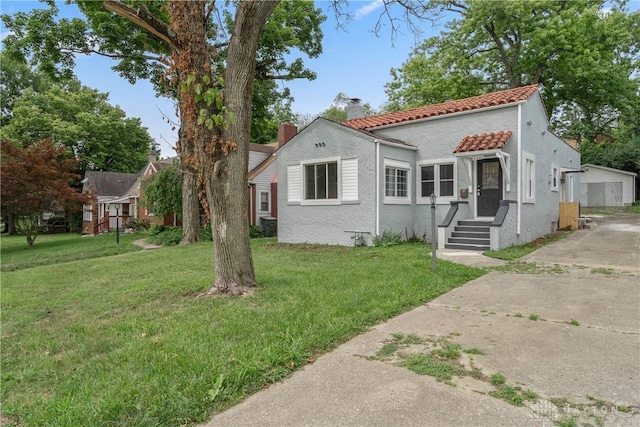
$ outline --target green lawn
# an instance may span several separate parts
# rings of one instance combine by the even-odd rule
[[[34,244],[33,248],[29,248],[25,236],[13,236],[1,235],[0,240],[0,271],[13,271],[38,266],[78,260],[102,257],[141,250],[140,246],[132,245],[133,240],[145,237],[140,235],[120,234],[120,244],[116,244],[116,234],[104,234],[96,236],[83,236],[73,233],[39,235]]]
[[[1,313],[2,317],[1,392],[3,421],[24,426],[41,425],[193,425],[285,376],[371,326],[429,300],[483,274],[482,270],[440,261],[436,273],[430,272],[429,246],[410,243],[386,248],[350,248],[302,245],[277,245],[273,239],[253,240],[254,262],[261,287],[253,295],[237,298],[193,298],[213,282],[211,242],[40,266],[2,273]]]

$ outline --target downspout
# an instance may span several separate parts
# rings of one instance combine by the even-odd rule
[[[375,232],[376,236],[380,235],[379,225],[380,221],[379,202],[379,193],[380,171],[379,164],[380,148],[380,144],[379,140],[375,139],[375,165],[376,163],[375,173],[376,177],[375,178]]]
[[[521,126],[522,122],[522,104],[518,104],[517,131],[517,155],[518,159],[517,164],[517,188],[516,192],[517,196],[517,204],[516,227],[516,234],[519,236],[521,232],[521,220],[522,198],[522,130]]]

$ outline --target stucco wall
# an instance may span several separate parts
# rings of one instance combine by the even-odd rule
[[[279,221],[279,239],[283,242],[307,242],[349,245],[354,244],[348,230],[366,231],[371,236],[389,230],[402,233],[403,237],[424,236],[432,242],[430,226],[430,207],[428,199],[419,197],[418,165],[422,162],[443,159],[454,162],[456,179],[453,197],[437,199],[436,223],[440,224],[448,211],[452,200],[462,200],[468,202],[463,220],[476,215],[474,187],[476,171],[475,162],[454,157],[453,152],[464,137],[469,135],[510,129],[513,135],[502,152],[509,155],[510,188],[504,185],[503,199],[517,201],[517,192],[523,188],[523,162],[518,158],[520,151],[527,153],[535,161],[535,199],[511,204],[508,215],[497,238],[501,247],[524,243],[551,232],[558,221],[559,205],[562,197],[572,193],[577,201],[580,188],[579,173],[572,176],[572,192],[566,191],[567,182],[561,184],[560,171],[580,170],[580,158],[577,152],[547,130],[548,122],[541,100],[537,94],[523,104],[453,115],[377,130],[376,135],[397,139],[419,148],[413,151],[397,145],[381,144],[376,154],[376,138],[323,119],[316,120],[277,152]],[[311,205],[287,200],[287,167],[305,161],[358,158],[358,201],[331,205]],[[410,185],[408,203],[404,204],[386,203],[384,194],[385,161],[408,164]],[[553,164],[558,171],[554,189],[550,178]],[[521,108],[521,141],[518,140],[518,112]],[[460,198],[460,189],[469,189],[469,198]],[[379,207],[379,218],[376,222],[376,202]]]
[[[548,130],[548,122],[545,110],[537,95],[534,95],[528,102],[522,105],[522,152],[533,156],[535,165],[535,200],[530,202],[523,198],[521,215],[520,234],[513,244],[523,244],[556,230],[559,217],[559,206],[563,192],[561,178],[557,179],[557,189],[553,188],[552,169],[554,165],[561,170],[580,170],[580,156],[578,152]],[[573,195],[579,195],[579,174],[574,174],[573,185]],[[521,158],[521,189],[524,189],[524,160]]]
[[[378,187],[380,190],[380,196],[379,201],[380,211],[379,225],[377,233],[380,235],[386,231],[391,231],[401,233],[404,239],[407,233],[411,233],[414,226],[414,220],[416,170],[415,163],[415,152],[411,150],[401,149],[386,145],[380,145],[379,156],[379,174]],[[410,169],[408,180],[408,196],[406,204],[400,204],[388,201],[384,194],[385,192],[385,163],[391,165],[396,162],[407,163]]]
[[[517,107],[513,106],[508,106],[471,113],[456,114],[429,120],[421,121],[377,131],[379,134],[402,140],[419,148],[415,155],[416,163],[437,159],[454,159],[454,150],[464,137],[474,134],[504,130],[510,130],[514,133],[504,151],[510,154],[515,150],[516,142]],[[468,188],[471,196],[467,199],[473,212],[475,212],[474,198],[472,196],[472,181],[463,161],[456,160],[457,178],[455,194],[454,199],[458,200],[460,188]],[[444,217],[449,206],[451,199],[437,200],[439,216]],[[417,206],[416,213],[417,217],[424,217],[418,212],[424,210]],[[475,168],[472,166],[471,177],[475,177]],[[429,202],[425,200],[422,204]]]
[[[375,146],[374,139],[340,125],[324,119],[317,119],[297,135],[277,152],[278,182],[278,241],[290,243],[303,242],[326,244],[353,245],[352,234],[345,232],[350,230],[365,231],[371,235],[375,235],[375,168]],[[358,200],[345,202],[339,205],[306,205],[288,200],[288,184],[287,167],[308,160],[319,160],[336,157],[343,159],[358,159]]]

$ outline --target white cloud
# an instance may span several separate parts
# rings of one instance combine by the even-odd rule
[[[362,18],[368,15],[374,11],[384,6],[384,0],[375,0],[370,3],[364,6],[363,6],[356,10],[354,18],[357,20]]]

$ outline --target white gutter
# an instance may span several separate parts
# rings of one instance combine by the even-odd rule
[[[519,236],[521,232],[521,220],[522,198],[522,194],[523,189],[522,184],[522,131],[521,127],[522,121],[522,104],[518,104],[517,127],[517,174],[517,188],[516,192],[517,196],[517,206],[516,229],[516,234]]]
[[[373,140],[378,144],[380,144],[390,146],[397,148],[401,148],[416,151],[418,150],[418,147],[396,143],[394,143],[387,141],[381,140],[377,138]]]
[[[379,193],[380,171],[379,163],[380,149],[380,145],[381,141],[377,139],[374,140],[376,149],[375,150],[375,162],[376,166],[375,171],[376,176],[375,179],[375,232],[376,236],[380,235],[379,227],[380,221],[380,217],[379,200],[380,198]]]

